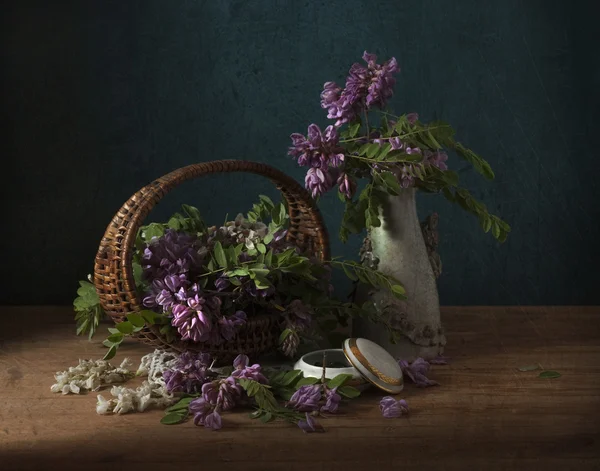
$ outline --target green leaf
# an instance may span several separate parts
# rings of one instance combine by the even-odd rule
[[[113,358],[116,354],[117,348],[118,348],[118,344],[114,344],[109,348],[108,352],[104,355],[103,360],[109,360]]]
[[[106,341],[107,340],[114,343],[121,343],[124,337],[123,333],[119,331],[119,333],[113,334],[107,337]],[[117,323],[117,327],[118,329],[118,325]]]
[[[259,243],[257,246],[258,253],[265,254],[267,250],[265,245],[263,243]]]
[[[281,344],[282,344],[289,335],[292,334],[292,330],[288,328],[286,328],[280,335],[278,343]]]
[[[453,171],[448,170],[440,173],[442,174],[444,180],[448,185],[453,186],[457,186],[459,182],[459,177],[457,173]]]
[[[385,171],[378,174],[385,187],[388,193],[390,193],[393,195],[399,195],[401,191],[401,187],[399,183],[397,178],[390,172]]]
[[[360,396],[360,391],[357,389],[351,386],[342,386],[337,389],[337,393],[338,393],[342,396],[351,399]]]
[[[491,218],[487,215],[484,215],[482,218],[481,224],[482,228],[485,233],[489,232],[492,226],[492,222]]]
[[[281,383],[284,386],[289,386],[303,374],[301,370],[292,370],[285,374],[285,375]]]
[[[307,385],[313,385],[317,383],[321,380],[320,378],[310,377],[303,377],[305,378],[301,378],[295,385],[296,390],[297,389],[302,386]]]
[[[265,266],[270,267],[272,266],[273,254],[273,250],[269,250],[265,256],[265,260],[264,262]]]
[[[117,330],[122,334],[123,334],[127,335],[132,333],[134,326],[130,323],[132,322],[125,321],[117,324],[116,325]],[[114,334],[112,335],[116,335],[118,334]]]
[[[159,322],[160,322],[160,318],[161,316],[153,311],[149,310],[143,310],[138,312],[138,314],[142,316],[146,323],[153,325]]]
[[[277,396],[286,401],[289,401],[295,392],[295,389],[287,387],[288,388],[278,388],[276,391]]]
[[[354,281],[358,281],[358,276],[345,264],[343,264],[342,267],[346,275],[350,280]]]
[[[214,243],[213,253],[216,261],[220,268],[227,268],[227,259],[221,243],[222,242],[218,241]]]
[[[260,409],[257,410],[249,414],[249,417],[252,419],[257,419],[261,417],[264,413],[265,412]]]
[[[115,328],[108,328],[108,331],[112,334],[117,334],[121,333],[120,330],[119,330]]]
[[[179,230],[183,229],[182,219],[181,215],[177,214],[173,216],[168,220],[167,225],[168,227],[175,230]]]
[[[499,226],[502,230],[506,232],[510,232],[511,231],[511,227],[504,221],[498,218],[495,218],[496,221]]]
[[[271,287],[272,285],[267,279],[262,276],[258,275],[256,275],[253,280],[255,285],[257,289],[267,289]]]
[[[330,388],[341,387],[348,381],[352,379],[352,375],[348,374],[340,374],[335,377],[331,379],[327,382],[327,386]]]
[[[158,223],[151,223],[143,229],[144,239],[146,241],[151,241],[155,237],[159,238],[163,236],[165,229],[163,225]]]
[[[378,160],[384,160],[391,151],[392,149],[391,145],[388,143],[387,143],[382,146],[381,151],[377,156]]]
[[[185,397],[170,407],[166,409],[167,413],[184,410],[188,410],[189,409],[189,405],[192,401],[196,399],[196,397]]]
[[[129,322],[135,327],[144,327],[145,325],[145,321],[143,317],[138,313],[131,313],[126,316]]]
[[[544,371],[539,374],[540,379],[541,378],[550,379],[558,378],[562,375],[559,372],[555,371]]]
[[[267,411],[262,415],[261,414],[260,421],[263,423],[267,423],[273,419],[273,415],[271,412]]]
[[[371,144],[367,143],[362,145],[361,146],[357,151],[360,157],[366,155],[367,152],[370,147]]]
[[[183,203],[182,208],[185,214],[191,219],[197,222],[202,222],[203,224],[203,220],[200,211],[196,208],[192,206],[184,204]]]
[[[359,121],[352,124],[348,127],[348,134],[350,138],[352,138],[356,137],[356,136],[359,131],[361,126],[361,122]]]
[[[105,347],[110,348],[115,345],[120,345],[117,343],[111,342],[105,339],[102,343]]]
[[[186,419],[187,415],[187,412],[186,414],[182,414],[173,412],[166,415],[162,418],[160,422],[163,424],[168,425],[172,425],[181,423]]]
[[[491,228],[492,226],[492,232],[493,236],[497,239],[500,237],[500,232],[501,234],[500,228],[496,222],[495,219],[492,223]]]
[[[274,238],[274,233],[270,232],[268,233],[267,233],[263,240],[264,244],[270,244]]]
[[[534,364],[530,365],[528,365],[522,366],[518,368],[519,371],[524,372],[534,371],[540,369],[540,365]]]
[[[369,144],[368,145],[368,146],[366,154],[368,158],[373,158],[380,152],[381,148],[379,144],[373,143]]]
[[[406,299],[406,292],[403,286],[395,284],[397,285],[391,285],[391,290],[393,294],[397,297],[401,299]]]
[[[275,205],[273,201],[267,196],[265,195],[259,195],[259,198],[265,207],[269,208],[273,208]]]

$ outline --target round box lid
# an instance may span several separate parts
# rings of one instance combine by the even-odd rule
[[[403,378],[402,371],[398,363],[389,352],[379,345],[369,340],[361,338],[349,338],[344,341],[343,347],[343,351],[349,361],[359,372],[365,379],[379,388],[391,394],[399,394],[403,389]]]

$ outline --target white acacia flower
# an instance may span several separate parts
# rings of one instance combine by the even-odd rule
[[[101,415],[106,415],[112,412],[112,401],[106,400],[102,395],[98,395],[97,398],[96,412]]]

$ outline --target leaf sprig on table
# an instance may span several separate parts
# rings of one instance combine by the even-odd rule
[[[75,316],[76,324],[76,334],[81,335],[88,334],[90,341],[97,329],[99,322],[106,316],[102,308],[95,288],[93,284],[87,281],[79,281],[80,286],[76,293],[78,294],[73,303],[76,314]]]

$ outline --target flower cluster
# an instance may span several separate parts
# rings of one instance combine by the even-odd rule
[[[299,299],[293,301],[287,306],[287,310],[284,314],[285,326],[289,332],[282,343],[281,350],[288,356],[293,356],[298,348],[300,342],[300,338],[299,334],[309,330],[313,321],[313,314],[310,308]]]
[[[321,107],[327,110],[329,119],[336,119],[336,126],[351,122],[365,109],[373,107],[384,107],[388,99],[392,97],[395,81],[393,75],[400,70],[394,57],[382,64],[376,64],[377,56],[364,51],[363,60],[367,63],[366,67],[358,63],[352,64],[346,82],[346,87],[342,89],[333,82],[326,82],[321,97]]]
[[[198,273],[201,267],[203,259],[202,254],[202,244],[200,240],[197,236],[171,229],[167,229],[162,237],[153,237],[146,246],[143,252],[142,261],[143,274],[145,279],[149,281],[158,280],[163,280],[169,275],[193,275]]]
[[[234,370],[232,374],[226,378],[216,379],[209,382],[204,382],[201,387],[201,397],[195,399],[190,403],[189,410],[194,417],[194,424],[199,425],[216,430],[222,428],[222,423],[221,412],[233,409],[244,397],[244,392],[238,381],[241,379],[248,379],[263,384],[268,382],[266,377],[262,374],[260,365],[256,364],[249,366],[249,358],[245,355],[238,355],[234,361]]]
[[[339,135],[337,129],[333,126],[328,126],[323,133],[317,124],[311,124],[308,128],[307,136],[296,133],[291,135],[293,145],[287,153],[295,158],[300,166],[310,167],[305,178],[305,183],[314,198],[330,190],[339,178],[343,178],[338,169],[344,161],[343,149],[339,146]]]
[[[180,355],[175,364],[163,372],[163,378],[165,382],[167,391],[172,394],[176,393],[195,394],[200,392],[203,385],[214,377],[210,369],[212,367],[210,354],[201,353],[185,352]]]
[[[403,375],[407,377],[419,387],[426,387],[440,384],[434,380],[430,380],[426,375],[428,374],[430,367],[430,363],[422,358],[417,358],[411,363],[404,360],[399,360],[398,363],[402,369]],[[445,363],[437,363],[441,365]]]
[[[291,397],[287,404],[288,407],[300,412],[311,413],[318,411],[322,413],[337,413],[341,398],[337,391],[337,387],[330,388],[325,384],[318,384],[301,386]],[[307,424],[301,421],[298,425],[306,432],[310,432],[306,426]]]
[[[390,396],[386,396],[380,400],[380,408],[382,415],[386,418],[395,418],[408,414],[409,411],[407,402],[403,399],[397,400]]]
[[[486,208],[458,185],[458,174],[449,170],[447,165],[448,155],[443,149],[452,150],[486,178],[494,179],[494,172],[486,161],[454,139],[454,131],[450,125],[442,122],[422,123],[415,112],[397,116],[387,110],[387,103],[394,94],[395,76],[400,70],[395,57],[379,64],[376,55],[365,51],[362,57],[365,63],[355,63],[350,67],[344,87],[330,81],[326,82],[320,95],[320,105],[327,113],[327,118],[335,121],[322,132],[316,124],[309,125],[307,136],[295,133],[290,136],[292,144],[287,153],[295,158],[300,166],[308,167],[304,185],[315,198],[337,187],[339,196],[346,205],[339,237],[345,242],[350,233],[360,233],[364,228],[381,227],[379,210],[385,203],[386,195],[397,196],[405,189],[416,188],[431,193],[439,193],[478,216],[485,231],[491,231],[495,238],[502,242],[506,239],[510,226],[496,216],[489,214]],[[358,198],[354,199],[360,179],[366,179],[367,183]]]
[[[326,82],[321,97],[321,107],[327,110],[329,119],[336,119],[335,125],[328,126],[323,134],[316,124],[309,125],[307,137],[296,133],[291,135],[293,145],[289,150],[288,154],[296,158],[299,165],[309,167],[305,179],[305,185],[314,198],[331,190],[337,183],[339,191],[347,200],[351,200],[357,188],[356,178],[349,172],[345,171],[347,161],[355,156],[340,143],[338,127],[348,123],[356,122],[362,114],[373,108],[383,108],[392,96],[395,83],[394,75],[400,70],[394,57],[379,65],[376,56],[365,51],[363,56],[366,66],[356,63],[350,68],[344,90],[333,82]],[[398,135],[382,138],[379,132],[367,129],[367,136],[358,140],[361,144],[375,143],[381,146],[388,142],[393,150],[402,150],[409,155],[422,152],[420,148],[411,146],[401,141]],[[402,187],[412,186],[415,181],[410,167],[395,165],[394,172]],[[445,165],[441,157],[427,157],[427,161],[432,161],[440,168]],[[418,117],[414,113],[407,117],[409,122],[415,123]],[[373,163],[372,168],[377,169],[379,164]]]

